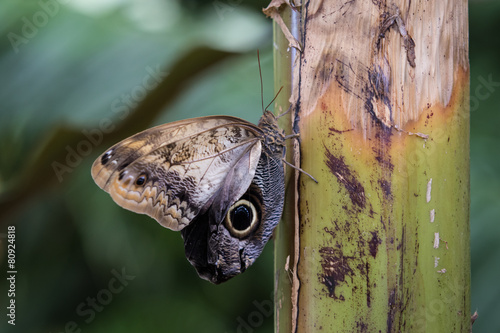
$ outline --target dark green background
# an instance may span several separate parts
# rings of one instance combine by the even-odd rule
[[[57,179],[52,168],[54,160],[64,165],[68,147],[75,149],[82,138],[81,130],[96,131],[104,118],[118,129],[124,113],[137,117],[118,133],[123,138],[144,127],[184,118],[213,114],[236,115],[255,122],[261,113],[259,76],[255,49],[260,49],[265,101],[272,100],[272,22],[260,13],[265,1],[224,0],[211,2],[162,0],[67,1],[66,5],[53,1],[23,1],[5,0],[0,3],[0,238],[0,332],[7,332],[99,332],[272,332],[273,315],[268,310],[272,300],[273,280],[272,244],[267,246],[263,255],[246,273],[220,286],[215,286],[199,278],[184,256],[182,239],[179,234],[164,229],[148,217],[129,212],[117,206],[90,178],[90,166],[95,158],[118,139],[104,132],[103,143],[90,147],[89,153]],[[500,220],[500,172],[499,60],[500,2],[493,0],[470,1],[470,37],[471,97],[476,103],[471,108],[471,193],[472,311],[478,310],[479,318],[475,325],[475,332],[500,332]],[[186,81],[174,80],[165,95],[173,97],[155,117],[154,108],[125,108],[120,96],[137,91],[150,70],[159,67],[171,74],[189,72],[193,67],[185,58],[192,50],[203,46],[237,53]],[[16,225],[16,327],[7,325],[6,242],[5,234],[9,225]],[[25,30],[29,37],[13,48],[12,33],[22,36],[26,21],[39,23],[36,31]],[[91,315],[88,298],[112,296],[108,303]],[[486,98],[475,90],[483,80],[498,82]],[[131,277],[123,288],[113,279],[123,270]]]

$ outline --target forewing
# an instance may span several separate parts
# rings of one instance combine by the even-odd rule
[[[92,175],[96,183],[103,189],[108,192],[117,204],[134,212],[146,214],[154,218],[162,225],[173,230],[180,230],[190,223],[193,218],[208,208],[230,172],[236,166],[248,169],[240,184],[241,188],[236,194],[245,192],[254,176],[261,152],[261,144],[259,138],[259,129],[254,125],[236,117],[203,117],[176,122],[159,126],[137,134],[117,144],[96,159],[92,168]],[[240,162],[244,155],[245,164]]]

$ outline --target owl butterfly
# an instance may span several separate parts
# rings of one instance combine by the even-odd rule
[[[178,121],[151,128],[130,137],[116,144],[97,158],[92,167],[92,176],[97,185],[110,194],[113,200],[122,207],[135,212],[149,215],[165,227],[175,231],[180,231],[184,241],[186,256],[201,277],[216,284],[223,282],[245,271],[261,253],[281,217],[284,203],[284,175],[285,133],[277,126],[277,118],[266,109],[257,126],[240,118],[225,116],[210,116]]]

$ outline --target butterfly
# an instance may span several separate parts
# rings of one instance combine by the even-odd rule
[[[137,213],[147,214],[168,229],[180,232],[184,240],[186,257],[201,277],[215,284],[223,282],[245,271],[257,258],[270,238],[282,215],[285,189],[285,147],[285,132],[279,128],[276,117],[266,109],[257,125],[239,118],[228,116],[211,116],[182,120],[151,128],[127,138],[113,146],[96,159],[91,170],[92,176],[97,185],[109,194],[118,205]]]

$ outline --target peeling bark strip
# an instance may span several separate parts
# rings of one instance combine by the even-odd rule
[[[317,185],[297,173],[287,192],[287,216],[293,217],[278,226],[275,247],[277,295],[276,331],[290,333],[318,332],[465,332],[470,328],[468,209],[468,89],[469,79],[468,56],[467,0],[362,1],[348,0],[297,1],[273,0],[269,9],[275,21],[276,90],[284,86],[284,92],[277,100],[277,107],[286,110],[291,106],[291,129],[301,137],[294,144],[294,162],[319,180]],[[457,288],[446,288],[450,280],[457,284]],[[291,271],[284,271],[288,259]]]
[[[271,18],[278,24],[289,43],[289,47],[293,47],[302,52],[302,49],[300,43],[292,34],[283,20],[280,13],[280,7],[283,5],[287,6],[293,9],[293,10],[297,10],[295,6],[291,4],[289,0],[272,0],[270,4],[264,10],[263,8],[263,13],[267,16]]]
[[[384,20],[380,26],[380,30],[376,44],[378,49],[380,44],[380,40],[385,37],[385,33],[395,24],[398,28],[400,34],[403,39],[405,48],[407,53],[407,58],[409,63],[411,67],[415,67],[415,44],[412,38],[408,33],[402,18],[401,17],[399,8],[393,3],[393,15],[388,12],[383,13],[382,16]]]

